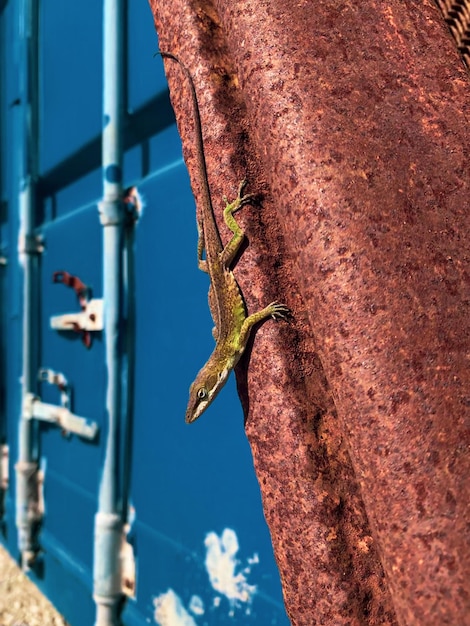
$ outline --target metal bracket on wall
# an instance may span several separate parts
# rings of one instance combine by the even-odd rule
[[[49,369],[41,369],[39,372],[39,380],[45,382],[58,386],[61,393],[61,405],[56,405],[43,402],[39,397],[31,393],[26,394],[23,404],[23,415],[25,419],[35,419],[55,424],[62,428],[65,433],[72,433],[89,440],[93,440],[96,436],[98,429],[97,423],[86,418],[73,414],[70,410],[70,405],[71,399],[70,388],[64,375]]]
[[[42,254],[44,251],[44,240],[42,234],[36,235],[35,234],[25,235],[24,233],[20,233],[18,245],[18,252],[21,254]]]
[[[103,330],[103,299],[89,299],[90,289],[79,278],[64,271],[58,271],[53,273],[53,282],[63,284],[74,289],[82,310],[78,312],[54,316],[50,317],[50,327],[55,330],[64,331],[72,331],[81,334],[84,345],[88,348],[91,346],[91,332],[95,332]]]

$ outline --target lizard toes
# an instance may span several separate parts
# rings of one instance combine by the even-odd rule
[[[281,303],[274,302],[269,305],[271,312],[271,317],[274,319],[287,319],[291,314],[291,310],[285,305]]]

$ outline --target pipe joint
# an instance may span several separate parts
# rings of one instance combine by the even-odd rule
[[[98,205],[100,221],[103,226],[118,226],[124,223],[126,218],[126,212],[125,205],[122,198],[110,200],[108,199],[103,199]]]
[[[33,394],[28,392],[24,395],[22,409],[22,415],[23,419],[28,420],[33,419],[34,415],[34,402],[39,399]],[[18,462],[17,466],[21,464]]]
[[[120,515],[113,513],[98,512],[95,517],[95,529],[100,531],[113,532],[122,530],[122,521]]]
[[[97,604],[112,603],[122,594],[120,554],[123,532],[123,526],[121,518],[118,514],[98,512],[95,517],[95,546],[94,551],[95,555],[94,564],[94,597]]]
[[[95,595],[94,597],[97,607],[95,626],[112,626],[118,623],[118,600],[117,598],[110,600],[106,598],[102,598]]]
[[[19,549],[22,555],[29,555],[35,553],[36,547],[34,537],[34,530],[41,517],[38,504],[39,500],[38,485],[38,463],[31,461],[18,461],[15,466],[17,477],[16,523],[18,531],[18,543]]]
[[[18,461],[15,466],[15,469],[17,473],[17,476],[23,478],[29,482],[32,478],[38,469],[38,464],[33,461]]]

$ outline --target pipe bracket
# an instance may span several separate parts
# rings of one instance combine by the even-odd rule
[[[54,316],[50,317],[50,327],[55,330],[62,331],[72,331],[81,334],[83,344],[89,349],[92,343],[91,332],[102,331],[104,327],[103,314],[103,299],[89,299],[91,294],[91,289],[76,276],[62,270],[54,272],[53,277],[53,283],[61,283],[73,289],[77,296],[82,311]]]
[[[20,254],[37,255],[41,254],[44,250],[44,241],[42,235],[30,235],[20,234],[18,245],[18,250]]]
[[[93,299],[87,302],[83,310],[75,313],[68,313],[50,317],[50,325],[51,329],[62,331],[71,330],[75,332],[87,331],[88,332],[94,332],[103,330],[103,299]]]
[[[23,402],[23,418],[28,420],[35,419],[55,424],[61,427],[66,434],[72,433],[89,440],[93,440],[96,436],[98,431],[98,427],[97,423],[86,418],[74,414],[67,407],[42,402],[40,398],[31,393],[27,393]]]

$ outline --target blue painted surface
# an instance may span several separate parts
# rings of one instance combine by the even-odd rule
[[[125,626],[155,623],[155,599],[172,589],[197,626],[256,624],[287,626],[279,580],[233,378],[202,419],[190,427],[183,422],[190,383],[213,348],[212,323],[207,304],[208,277],[197,269],[195,209],[160,60],[152,57],[158,46],[151,13],[146,2],[129,1],[127,122],[125,138],[124,185],[137,184],[146,204],[135,231],[135,382],[129,482],[130,531],[128,535],[136,560],[136,594],[126,602],[121,620]],[[50,329],[50,316],[78,311],[77,297],[70,288],[52,282],[53,271],[66,271],[79,276],[97,298],[102,296],[102,231],[96,206],[101,198],[101,161],[102,3],[91,2],[76,6],[56,1],[41,4],[41,63],[40,192],[37,229],[44,237],[45,249],[40,258],[38,328],[40,365],[63,373],[73,386],[73,411],[100,424],[100,434],[96,442],[62,434],[56,426],[38,423],[38,442],[44,481],[44,515],[39,541],[42,551],[31,576],[73,626],[89,626],[95,617],[92,594],[93,528],[104,456],[106,375],[103,336],[95,333],[90,350],[85,348],[78,333],[59,333]],[[21,105],[8,106],[18,97],[17,6],[12,1],[0,4],[1,87],[0,118],[1,155],[12,155],[0,160],[0,199],[6,201],[0,214],[0,254],[8,254],[8,267],[0,267],[1,321],[0,392],[5,391],[0,406],[0,437],[9,447],[10,480],[0,540],[17,557],[14,502],[17,426],[21,400],[21,267],[17,258],[18,218],[18,189],[20,169]],[[239,545],[236,574],[245,570],[246,583],[257,588],[251,605],[240,600],[235,607],[211,585],[205,563],[207,553],[206,538],[216,543],[226,528],[235,532]],[[44,402],[59,403],[59,390],[43,382],[38,389]],[[204,615],[190,611],[192,596],[198,596],[204,604]]]

